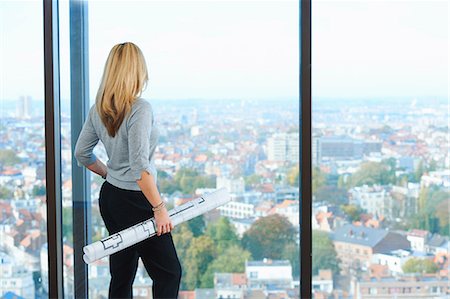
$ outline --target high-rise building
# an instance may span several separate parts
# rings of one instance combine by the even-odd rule
[[[299,133],[278,133],[273,135],[268,139],[267,146],[268,160],[275,161],[286,161],[299,162]]]
[[[16,114],[17,118],[26,119],[31,117],[30,111],[31,107],[31,103],[32,99],[31,96],[20,96],[19,100],[16,107]]]
[[[381,152],[381,142],[377,141],[371,141],[359,140],[346,136],[327,136],[321,137],[317,140],[316,148],[317,159],[319,163],[323,158],[342,159],[342,160],[361,159],[365,155],[375,152]]]

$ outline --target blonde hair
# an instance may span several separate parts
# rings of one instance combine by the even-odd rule
[[[143,89],[147,86],[148,78],[148,73],[146,63],[143,55],[140,49],[134,44],[130,42],[117,44],[112,48],[107,59],[100,85],[96,98],[96,106],[98,113],[110,136],[114,137],[125,118],[131,110],[131,105],[141,94]]]

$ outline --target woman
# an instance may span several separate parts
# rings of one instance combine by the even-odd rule
[[[108,56],[95,104],[91,108],[81,131],[75,147],[75,156],[79,166],[83,165],[106,180],[101,187],[99,198],[100,213],[110,235],[154,216],[157,226],[157,235],[109,256],[111,279],[109,287],[109,298],[132,298],[132,287],[140,256],[149,275],[153,281],[153,298],[177,298],[181,276],[181,267],[172,238],[171,232],[173,226],[164,203],[161,198],[156,185],[157,174],[153,157],[159,134],[154,122],[152,105],[140,96],[143,89],[147,84],[148,76],[145,60],[141,51],[134,43],[126,42],[114,46]],[[106,166],[93,154],[93,149],[100,139],[104,145],[109,159]]]

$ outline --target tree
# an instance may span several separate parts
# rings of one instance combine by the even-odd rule
[[[32,194],[34,196],[42,196],[46,194],[46,187],[43,185],[40,186],[36,185],[34,187],[33,185]]]
[[[439,203],[436,207],[435,215],[438,220],[439,224],[439,233],[445,235],[449,236],[450,234],[450,229],[449,231],[450,226],[449,215],[450,202],[450,198],[447,198]]]
[[[0,186],[0,199],[11,199],[14,195],[13,196],[13,191],[11,190],[5,186]]]
[[[317,189],[315,196],[315,201],[320,202],[326,202],[330,204],[339,205],[346,204],[348,201],[347,191],[345,189],[330,185],[325,185]]]
[[[315,166],[312,170],[312,193],[315,194],[319,188],[325,185],[326,181],[326,175],[321,171],[319,167]]]
[[[260,218],[254,222],[250,228],[244,234],[242,240],[243,247],[251,252],[253,258],[260,260],[264,258],[279,259],[281,258],[287,244],[295,242],[295,229],[285,216],[274,214]]]
[[[299,165],[297,164],[296,166],[290,169],[287,175],[287,177],[289,185],[296,187],[299,186]]]
[[[186,264],[188,260],[187,259],[187,251],[191,243],[194,238],[193,234],[190,230],[188,224],[185,222],[175,226],[171,233],[172,235],[177,254],[181,263],[183,271],[187,268]],[[182,275],[181,286],[179,288],[186,289],[186,275]]]
[[[253,174],[249,176],[245,176],[244,179],[245,185],[248,186],[253,187],[261,183],[262,176],[255,174]]]
[[[215,248],[214,243],[209,236],[203,235],[196,238],[192,239],[190,246],[187,250],[185,258],[186,260],[184,264],[185,270],[184,280],[186,285],[187,289],[192,290],[199,286],[201,283],[201,279],[202,275],[206,272],[207,268],[212,261],[216,258],[215,252]]]
[[[299,246],[295,243],[290,243],[285,246],[284,251],[282,257],[283,259],[287,259],[290,261],[292,268],[292,274],[294,278],[299,277],[300,275],[300,250]]]
[[[180,224],[175,226],[171,233],[173,238],[174,243],[177,251],[177,255],[179,256],[182,261],[185,260],[187,250],[189,247],[190,243],[193,239],[194,238],[193,234],[188,225],[186,222]]]
[[[339,274],[339,260],[333,244],[329,237],[328,233],[322,231],[314,230],[312,232],[312,271],[313,275],[317,275],[320,269],[331,269],[333,274]]]
[[[200,288],[214,288],[214,283],[213,279],[214,277],[214,273],[240,273],[245,272],[245,261],[251,259],[251,255],[249,251],[242,249],[239,245],[235,244],[230,246],[211,263],[208,266],[206,272],[202,275],[201,279]]]
[[[174,180],[177,185],[178,189],[182,192],[188,194],[192,194],[198,188],[210,188],[215,187],[215,178],[211,177],[202,176],[195,170],[187,168],[181,168],[175,175]]]
[[[175,174],[174,178],[170,178],[166,172],[162,172],[161,178],[158,173],[158,187],[161,193],[171,194],[176,191],[180,191],[186,194],[193,194],[197,188],[211,188],[215,187],[215,176],[201,176],[196,170],[187,168],[182,168]]]
[[[358,206],[353,204],[348,204],[350,205],[341,205],[341,210],[347,215],[348,215],[351,221],[356,221],[360,220],[360,215],[365,212],[364,211],[361,207]]]
[[[439,269],[438,267],[432,260],[428,259],[410,258],[412,259],[407,260],[402,267],[403,271],[406,273],[436,273]]]
[[[389,160],[381,163],[373,162],[366,162],[362,163],[358,171],[353,174],[350,179],[350,187],[366,185],[370,186],[375,184],[382,185],[394,184],[396,179],[395,176],[395,167],[391,166],[392,162]]]
[[[450,233],[448,226],[449,225],[448,216],[448,207],[450,203],[450,193],[439,189],[439,187],[423,187],[419,193],[419,210],[417,214],[410,219],[411,226],[421,229],[427,230],[433,233],[437,233],[449,235]]]
[[[203,233],[205,229],[205,224],[204,217],[205,216],[201,215],[187,221],[187,225],[188,225],[191,232],[193,233],[194,237],[196,237],[202,234],[204,234]]]
[[[208,226],[206,230],[206,234],[213,240],[216,245],[218,255],[222,254],[227,248],[233,245],[238,245],[239,243],[238,237],[235,230],[234,225],[233,227],[227,217],[220,217],[218,221]]]
[[[1,149],[0,152],[0,164],[8,166],[12,166],[18,164],[16,163],[20,163],[21,160],[12,149]]]

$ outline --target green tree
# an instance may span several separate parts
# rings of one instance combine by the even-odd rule
[[[423,187],[419,193],[419,212],[409,220],[411,227],[427,230],[433,233],[437,233],[449,235],[448,207],[450,200],[450,193],[440,189],[437,187]]]
[[[21,160],[16,154],[14,150],[10,149],[0,149],[0,164],[7,166],[13,166],[20,162]]]
[[[348,200],[347,190],[330,185],[325,185],[317,189],[315,196],[315,201],[320,202],[326,202],[330,204],[337,205],[347,204]]]
[[[196,170],[185,168],[181,168],[175,175],[174,180],[177,185],[178,189],[182,192],[188,194],[193,194],[197,188],[211,188],[215,187],[215,178],[211,176],[200,176]]]
[[[35,185],[34,187],[33,185],[32,194],[34,196],[42,196],[46,194],[46,187],[42,185],[41,186]]]
[[[420,160],[416,169],[414,173],[414,182],[419,182],[421,179],[422,175],[426,172],[426,168],[425,168],[423,160]]]
[[[217,222],[209,225],[206,230],[206,234],[213,240],[216,245],[217,250],[217,254],[221,254],[229,247],[233,245],[239,245],[239,240],[237,234],[233,225],[232,225],[227,217],[220,217]]]
[[[187,250],[185,258],[186,260],[184,264],[185,269],[184,274],[185,272],[184,278],[185,284],[188,290],[193,290],[201,284],[201,279],[202,275],[206,272],[208,265],[216,258],[215,251],[215,246],[213,241],[209,236],[203,235],[196,238],[192,239],[190,246]]]
[[[435,273],[439,270],[438,266],[432,261],[433,260],[427,259],[412,258],[407,261],[406,261],[402,267],[403,271],[406,273]]]
[[[381,163],[373,162],[366,162],[362,163],[358,171],[353,174],[350,179],[350,187],[359,186],[366,184],[370,186],[375,184],[382,185],[394,184],[396,179],[395,174],[395,169],[392,165],[391,161],[390,160]]]
[[[250,228],[243,234],[242,243],[243,247],[251,252],[253,257],[258,260],[265,258],[280,259],[287,244],[293,243],[295,239],[295,229],[292,224],[288,221],[286,217],[278,214],[275,214],[260,218],[254,222]]]
[[[352,204],[347,204],[349,205],[342,205],[340,206],[342,211],[349,217],[351,221],[356,221],[360,220],[360,215],[365,212],[364,211],[362,208],[356,205]]]
[[[335,275],[339,273],[339,260],[333,244],[329,237],[328,233],[322,231],[314,230],[312,232],[312,271],[313,275],[317,275],[320,269],[330,269]]]
[[[193,233],[194,237],[196,237],[202,234],[204,234],[203,233],[205,229],[205,225],[204,216],[202,215],[200,215],[188,221],[187,220],[187,225],[188,225],[191,232]]]
[[[319,188],[325,185],[326,181],[326,175],[321,171],[319,167],[316,166],[312,168],[312,193],[315,194]]]
[[[183,271],[188,267],[186,265],[187,261],[187,251],[191,243],[194,238],[193,234],[191,231],[187,222],[185,222],[175,226],[171,233],[173,238],[174,243]],[[180,288],[182,289],[186,289],[186,276],[183,272]]]
[[[5,186],[0,186],[0,199],[11,199],[13,196],[13,191],[8,188]]]
[[[249,251],[242,249],[239,245],[235,244],[230,246],[211,263],[208,265],[207,269],[201,278],[200,288],[214,288],[214,283],[213,279],[214,277],[214,273],[240,273],[245,272],[245,261],[251,259],[251,255]]]
[[[282,257],[283,259],[287,259],[290,261],[292,268],[292,274],[294,278],[296,278],[300,276],[300,250],[299,246],[295,243],[290,243],[285,246],[284,251]]]
[[[194,238],[194,236],[187,223],[188,222],[185,222],[175,226],[171,233],[173,238],[174,244],[176,248],[177,252],[177,254],[183,262],[184,259],[185,261],[186,254],[189,247],[190,243]]]
[[[245,185],[252,186],[256,185],[261,183],[262,176],[255,174],[253,174],[249,176],[245,176],[244,179]]]
[[[296,166],[290,169],[287,175],[287,177],[289,185],[297,187],[298,185],[299,187],[299,165],[297,164]]]

